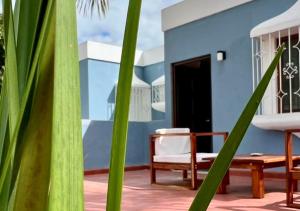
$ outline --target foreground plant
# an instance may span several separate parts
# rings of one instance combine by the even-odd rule
[[[111,154],[109,178],[106,211],[119,211],[121,207],[122,190],[124,173],[126,150],[128,126],[128,120],[131,89],[131,84],[133,72],[135,54],[136,48],[138,29],[141,6],[142,0],[130,0],[129,2],[128,13],[123,44],[123,48],[122,53],[118,83],[117,90],[116,105],[114,119],[112,143]]]
[[[278,51],[274,59],[267,70],[264,76],[255,90],[235,126],[229,135],[226,141],[210,169],[208,174],[201,186],[189,210],[192,211],[203,211],[207,210],[208,206],[216,192],[218,187],[230,166],[230,164],[245,134],[252,120],[268,86],[274,72],[280,60],[282,54],[284,50],[284,45]]]
[[[6,65],[3,89],[0,100],[0,210],[33,211],[48,210],[52,211],[63,210],[83,210],[83,164],[81,130],[79,75],[75,0],[17,0],[13,15],[11,0],[3,0],[5,33]]]

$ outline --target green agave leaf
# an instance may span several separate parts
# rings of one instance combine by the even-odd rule
[[[35,85],[35,79],[37,76],[36,72],[38,65],[40,54],[42,48],[45,44],[46,40],[46,35],[47,35],[46,31],[48,22],[49,22],[47,18],[46,18],[42,26],[37,46],[35,52],[34,57],[30,71],[29,77],[27,82],[25,91],[22,98],[20,111],[18,117],[18,119],[15,131],[14,131],[12,140],[8,147],[7,154],[4,158],[2,162],[3,162],[3,166],[1,171],[0,174],[0,192],[2,192],[3,187],[5,178],[8,173],[10,163],[20,156],[19,154],[15,154],[15,150],[17,142],[19,137],[19,133],[23,134],[22,133],[22,131],[20,131],[22,123],[27,114],[30,112],[30,105],[28,108],[28,104],[31,94],[32,96],[32,91]],[[48,15],[44,16],[49,18],[49,13],[45,13]],[[53,0],[49,0],[49,4],[54,1]],[[18,145],[22,146],[22,144]],[[19,167],[14,167],[17,168]]]
[[[31,109],[35,112],[30,113],[29,121],[24,134],[21,158],[20,167],[16,191],[16,195],[14,203],[14,210],[19,211],[34,211],[47,210],[49,180],[50,170],[51,143],[52,137],[51,133],[52,129],[52,117],[53,97],[54,49],[54,9],[53,2],[49,0],[47,10],[44,21],[47,26],[45,42],[42,48],[38,68],[38,80]]]
[[[124,39],[120,68],[118,84],[117,90],[116,105],[114,120],[111,154],[109,179],[106,211],[119,211],[121,206],[122,188],[123,183],[126,149],[128,122],[129,107],[130,101],[131,85],[134,63],[135,54],[138,30],[139,20],[142,0],[130,0],[128,10]]]
[[[4,28],[5,34],[4,32],[5,50],[5,64],[6,68],[5,75],[5,82],[4,86],[5,92],[4,101],[8,100],[7,101],[8,111],[8,117],[9,121],[8,121],[9,139],[5,139],[6,142],[10,142],[17,123],[17,120],[20,107],[19,96],[18,83],[17,70],[16,49],[14,29],[12,9],[10,0],[4,0],[3,4],[4,12]],[[10,192],[11,179],[12,171],[12,166],[11,163],[8,167],[8,173],[5,178],[5,185],[3,189],[0,194],[0,207],[6,210],[8,205],[8,201]],[[1,135],[3,138],[4,134]],[[2,121],[7,121],[6,119]],[[7,134],[7,131],[4,132]],[[7,108],[3,108],[4,110]]]
[[[6,52],[5,61],[5,66],[6,70],[5,73],[6,81],[5,85],[7,96],[9,99],[9,126],[10,134],[12,135],[14,131],[16,124],[19,112],[20,106],[19,95],[18,84],[17,69],[16,48],[14,32],[13,16],[12,12],[11,1],[9,0],[4,0],[4,17],[5,39]]]
[[[15,35],[15,39],[17,42],[17,38],[19,27],[18,27],[19,25],[19,20],[20,8],[20,4],[21,0],[16,0],[15,4],[14,13],[14,23]]]
[[[16,126],[12,133],[1,133],[0,137],[10,135],[1,142],[4,150],[0,167],[0,193],[6,192],[8,185],[17,181],[16,190],[12,184],[10,204],[14,204],[14,210],[83,210],[83,164],[81,127],[78,51],[76,31],[76,18],[75,1],[56,0],[54,12],[47,12],[44,17],[46,3],[54,5],[52,0],[47,1],[35,0],[30,2],[17,0],[15,17],[17,21],[18,47],[18,70],[21,95],[21,106],[15,117]],[[49,22],[46,17],[56,18],[53,30],[48,30]],[[11,177],[11,163],[14,163],[14,170],[20,177],[15,176]],[[1,122],[5,110],[0,107]],[[5,104],[1,97],[0,105]],[[8,93],[4,98],[9,99]],[[51,175],[51,181],[48,180]],[[54,34],[50,32],[54,30]]]
[[[0,96],[0,125],[1,123],[0,131],[0,171],[2,168],[2,157],[4,157],[3,153],[3,149],[7,132],[8,118],[8,99],[6,96],[6,91],[7,90],[3,89]],[[5,84],[6,82],[5,77],[3,83]],[[5,85],[4,86],[5,88]]]
[[[17,24],[18,24],[17,49],[18,72],[19,84],[19,89],[21,94],[23,94],[26,85],[29,72],[33,58],[34,53],[34,49],[37,41],[37,38],[40,32],[37,30],[40,28],[39,25],[40,15],[43,15],[45,8],[42,8],[43,0],[31,0],[29,1],[19,1],[20,5],[16,5],[18,9],[15,14],[19,16]]]
[[[0,103],[0,119],[1,123],[0,132],[0,172],[2,171],[3,165],[2,159],[7,155],[7,149],[9,142],[9,138],[8,119],[8,98],[3,96],[7,95],[6,94],[6,90],[5,87],[2,91],[2,95]],[[10,183],[7,183],[3,188],[0,193],[0,210],[6,210],[8,205],[9,193]],[[10,176],[11,175],[7,175],[7,178],[3,178],[7,181]],[[4,84],[6,83],[4,80]]]
[[[49,202],[49,211],[68,210],[73,211],[80,211],[84,209],[83,204],[83,154],[81,122],[79,65],[77,37],[76,16],[76,7],[75,0],[56,0],[55,15],[56,15],[55,34],[54,88],[53,99],[52,139],[51,164],[51,174]]]
[[[278,51],[274,59],[254,92],[245,108],[235,126],[228,137],[226,142],[221,150],[218,155],[209,171],[208,175],[202,184],[189,210],[192,211],[204,211],[208,209],[209,204],[216,192],[218,187],[226,173],[235,154],[248,128],[264,94],[266,89],[279,62],[282,54],[284,50],[284,45]]]

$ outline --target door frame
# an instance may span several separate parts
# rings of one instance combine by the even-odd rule
[[[187,63],[191,63],[197,61],[205,59],[209,59],[210,61],[210,72],[212,69],[211,58],[211,54],[207,54],[207,55],[196,57],[194,58],[181,61],[172,63],[171,66],[171,72],[172,90],[172,127],[175,127],[176,120],[177,116],[176,111],[176,93],[175,95],[176,86],[175,82],[176,76],[175,72],[176,66],[182,65]],[[211,94],[211,117],[212,119],[212,84],[211,75],[210,73],[211,87],[210,86]],[[211,124],[212,124],[212,120],[211,119]],[[210,126],[212,127],[212,125]]]

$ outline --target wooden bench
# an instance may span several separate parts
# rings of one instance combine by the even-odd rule
[[[280,167],[285,167],[286,163],[286,160],[284,155],[266,155],[258,156],[242,155],[238,155],[233,158],[231,165],[231,168],[249,169],[251,170],[252,178],[252,190],[253,198],[264,198],[264,175],[263,171],[264,169]],[[292,161],[296,164],[294,165],[300,164],[300,156],[294,156]],[[213,158],[207,158],[208,160],[212,161],[215,159]]]
[[[150,135],[150,178],[151,184],[156,183],[156,170],[183,170],[183,179],[188,177],[187,171],[191,171],[191,189],[195,190],[198,188],[199,184],[197,180],[197,170],[209,169],[212,163],[208,160],[204,160],[203,158],[212,157],[216,156],[216,153],[196,153],[197,146],[197,142],[202,140],[197,140],[197,137],[214,136],[219,136],[224,138],[219,139],[225,141],[228,135],[228,132],[209,132],[193,133],[187,132],[186,128],[175,128],[171,129],[160,129],[163,130],[169,130],[169,133],[160,134],[158,133]],[[165,144],[166,149],[172,148],[172,150],[179,148],[183,148],[176,145],[179,143],[186,143],[187,149],[186,149],[188,153],[176,153],[165,155],[160,155],[158,153],[160,145]],[[226,193],[226,187],[229,180],[229,176],[227,173],[222,183],[218,189],[218,193]],[[165,138],[173,138],[170,140]]]

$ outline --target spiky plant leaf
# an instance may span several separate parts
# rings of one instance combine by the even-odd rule
[[[51,166],[51,172],[50,176],[51,180],[50,186],[49,207],[49,211],[68,210],[74,210],[79,211],[83,210],[83,152],[82,147],[81,124],[80,91],[79,65],[77,37],[76,16],[76,9],[75,0],[56,0],[55,17],[56,15],[55,34],[54,81],[53,104],[52,137]]]
[[[3,149],[0,155],[2,159],[0,165],[0,193],[8,193],[9,198],[5,202],[5,208],[0,210],[7,210],[8,200],[11,204],[9,208],[20,211],[61,210],[83,210],[83,162],[82,153],[79,76],[78,52],[76,30],[76,14],[75,1],[51,0],[34,0],[29,2],[17,0],[14,17],[18,19],[16,41],[17,39],[17,60],[15,64],[19,73],[14,75],[22,86],[20,93],[21,104],[19,112],[15,113],[16,126],[12,133],[7,129],[0,128],[0,149]],[[10,93],[4,92],[0,99],[0,121],[4,122],[6,110],[10,111]],[[15,35],[11,33],[8,39],[14,39]],[[26,29],[22,24],[31,26]],[[19,90],[16,85],[13,90]],[[27,43],[22,45],[21,40]],[[8,104],[7,109],[3,105]],[[10,113],[7,118],[11,118]],[[11,170],[13,166],[13,175]]]
[[[17,120],[20,107],[18,84],[17,71],[16,46],[15,41],[14,30],[12,9],[10,0],[4,0],[3,4],[4,12],[4,29],[5,31],[4,36],[6,53],[5,60],[6,65],[5,80],[5,90],[4,94],[10,98],[8,99],[3,99],[4,106],[8,106],[8,120],[7,120],[3,119],[4,125],[8,122],[8,131],[6,131],[0,136],[8,138],[10,139],[6,139],[7,144],[3,146],[9,146],[11,140],[17,123]],[[12,169],[12,164],[9,164],[8,168],[8,172],[3,179],[5,181],[5,185],[0,193],[0,209],[7,209],[11,183]],[[4,149],[5,150],[1,152],[5,152],[8,150]],[[3,108],[4,112],[7,108]],[[6,134],[10,134],[7,137]]]
[[[19,211],[32,211],[47,210],[48,195],[49,191],[50,167],[51,142],[52,138],[51,134],[52,128],[52,116],[53,94],[53,74],[54,66],[53,62],[54,58],[54,20],[53,12],[54,10],[53,1],[49,1],[44,21],[47,36],[44,40],[42,47],[37,71],[38,79],[31,109],[35,112],[30,113],[29,119],[23,138],[23,142],[20,166],[18,173],[19,178],[17,184],[14,210]],[[35,201],[31,199],[35,197]]]
[[[139,21],[142,0],[130,0],[128,10],[126,26],[125,30],[122,54],[120,68],[118,84],[117,89],[116,106],[114,119],[112,143],[108,190],[106,211],[119,211],[121,206],[122,187],[123,183],[127,139],[128,121],[130,99],[131,85],[134,63]]]
[[[19,88],[21,94],[23,94],[27,81],[29,72],[33,58],[34,54],[34,49],[35,49],[40,31],[39,23],[40,19],[39,17],[45,12],[43,7],[42,9],[43,0],[31,0],[29,5],[28,1],[20,1],[19,17],[18,22],[17,51],[18,68]]]
[[[252,95],[248,103],[239,118],[235,126],[229,135],[226,142],[215,160],[199,190],[189,210],[192,211],[204,211],[208,209],[209,204],[216,192],[218,187],[226,173],[235,154],[249,126],[264,95],[266,89],[278,64],[282,54],[284,50],[284,45],[278,51],[274,59],[270,65],[261,81]]]

